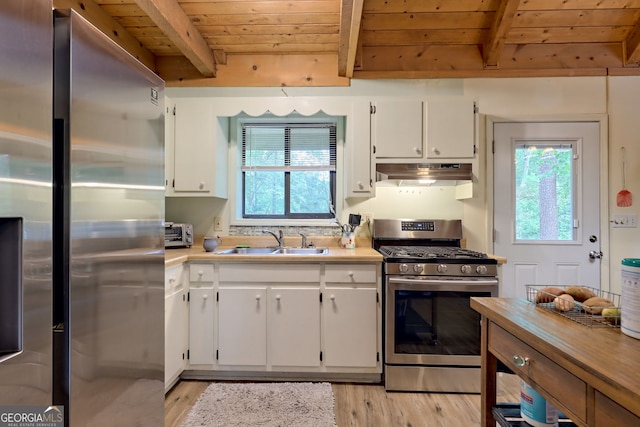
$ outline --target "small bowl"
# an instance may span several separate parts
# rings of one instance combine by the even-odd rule
[[[203,241],[203,246],[205,251],[207,252],[211,252],[215,251],[222,242],[220,237],[205,237]]]

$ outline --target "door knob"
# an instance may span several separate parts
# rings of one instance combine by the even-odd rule
[[[589,256],[590,259],[600,259],[603,255],[602,251],[590,251]]]

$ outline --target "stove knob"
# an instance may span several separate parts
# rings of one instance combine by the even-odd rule
[[[479,265],[478,267],[477,265],[476,272],[479,274],[487,274],[487,267],[484,265]]]
[[[406,264],[400,264],[399,267],[399,271],[402,273],[406,273],[408,270],[408,265]]]
[[[472,269],[470,265],[462,265],[461,268],[461,272],[464,274],[470,274],[472,271]]]
[[[423,270],[423,265],[419,264],[415,264],[413,267],[414,272],[417,273],[421,273]]]
[[[446,273],[447,269],[447,265],[443,264],[439,264],[437,267],[437,272],[440,273]]]

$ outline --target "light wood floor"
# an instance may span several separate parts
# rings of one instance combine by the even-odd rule
[[[382,385],[353,384],[333,383],[332,387],[335,400],[334,407],[338,427],[476,427],[480,425],[480,394],[450,394],[426,393],[386,392]],[[200,394],[205,390],[209,383],[205,381],[180,381],[165,397],[165,427],[179,427]],[[498,381],[498,402],[519,402],[519,380],[515,375],[499,374]]]

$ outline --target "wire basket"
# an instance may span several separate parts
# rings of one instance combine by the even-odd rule
[[[588,306],[575,299],[572,309],[564,311],[557,308],[554,302],[556,295],[544,290],[551,287],[565,290],[571,286],[567,285],[526,285],[527,293],[527,300],[544,309],[555,313],[586,326],[595,327],[601,326],[608,327],[620,327],[620,295],[594,288],[579,286],[582,288],[591,291],[597,296],[613,302],[614,306]],[[610,313],[606,312],[604,317],[601,313],[604,308],[612,308],[615,313]],[[541,300],[545,302],[535,302]]]

